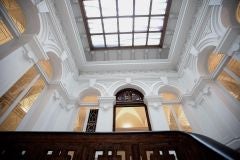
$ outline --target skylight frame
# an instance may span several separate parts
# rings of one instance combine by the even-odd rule
[[[103,16],[101,0],[93,0],[97,2],[98,2],[99,6],[100,17],[87,17],[86,10],[84,6],[84,2],[87,1],[94,1],[92,0],[79,0],[80,8],[86,32],[90,50],[96,50],[117,49],[125,49],[152,48],[163,48],[163,44],[167,25],[172,0],[165,0],[166,2],[166,7],[165,14],[155,14],[153,15],[151,14],[153,1],[157,1],[155,0],[149,0],[150,2],[149,9],[149,13],[144,15],[136,15],[135,12],[136,0],[132,0],[133,4],[133,14],[131,15],[119,15],[119,5],[118,1],[120,0],[115,0],[116,8],[115,6],[116,12],[115,16]],[[148,18],[147,30],[145,31],[136,31],[135,28],[135,18],[139,18],[137,17]],[[162,29],[156,31],[152,31],[150,30],[151,22],[151,18],[155,18],[153,17],[161,17],[163,18],[163,22]],[[117,31],[115,32],[106,32],[105,29],[104,20],[109,19],[113,19],[113,18],[117,20]],[[88,20],[100,20],[101,22],[102,32],[100,33],[91,33],[90,30]],[[132,20],[132,27],[131,31],[123,32],[120,31],[120,20],[126,18],[124,19],[131,18]],[[125,34],[132,34],[132,44],[128,46],[124,45],[122,47],[120,40],[121,40],[119,36]],[[141,33],[147,33],[145,42],[146,41],[145,45],[135,45],[135,32],[136,34]],[[151,33],[158,33],[162,36],[160,36],[159,44],[157,45],[150,45],[148,44],[149,38],[149,34],[153,34]],[[103,35],[104,43],[103,41],[103,46],[94,46],[93,42],[92,41],[91,36],[95,36],[97,35]],[[110,45],[106,43],[106,36],[109,35],[116,35],[117,33],[117,42],[114,43],[118,45],[112,46],[108,46]]]

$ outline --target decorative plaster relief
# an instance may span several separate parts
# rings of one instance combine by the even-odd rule
[[[45,1],[42,1],[38,3],[37,6],[39,12],[42,13],[48,13],[49,11],[48,7],[47,6]]]
[[[190,53],[194,56],[197,57],[199,53],[199,50],[196,49],[195,46],[192,45]]]
[[[132,79],[131,81],[131,78],[127,77],[125,80],[125,81],[127,84],[131,83]]]
[[[222,4],[222,0],[210,0],[209,3],[210,7],[212,5],[221,5]]]
[[[211,87],[207,86],[209,87],[204,88],[202,91],[203,96],[204,95],[208,95],[207,96],[211,94]]]
[[[96,79],[89,79],[89,87],[94,87],[96,83]]]
[[[163,83],[163,84],[167,85],[168,83],[168,77],[164,76],[166,77],[162,77],[160,78]]]
[[[30,53],[26,47],[23,47],[22,54],[23,52],[23,58],[30,63],[34,63],[35,59],[34,61],[34,56]]]
[[[189,106],[195,108],[197,107],[197,105],[194,101],[190,101],[186,104]]]
[[[60,57],[62,61],[65,61],[68,57],[66,51],[64,50],[61,55],[61,57]]]

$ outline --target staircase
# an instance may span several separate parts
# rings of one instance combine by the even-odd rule
[[[239,153],[211,139],[201,135],[176,131],[167,131],[165,132],[141,132],[119,133],[92,133],[60,132],[0,132],[0,160],[213,160],[230,159],[235,160],[240,159]]]

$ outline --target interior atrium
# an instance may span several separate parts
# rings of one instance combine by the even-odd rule
[[[131,132],[178,131],[198,133],[209,137],[235,150],[240,150],[240,2],[236,0],[0,0],[0,131],[55,131],[78,132]]]

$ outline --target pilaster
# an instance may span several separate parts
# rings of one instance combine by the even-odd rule
[[[152,127],[152,131],[156,131],[169,130],[169,128],[166,116],[163,109],[161,100],[159,96],[148,96],[144,98],[145,104],[147,104],[147,105],[151,127]]]
[[[115,103],[115,96],[108,96],[106,97],[99,97],[99,107],[97,123],[96,128],[96,132],[112,132],[113,128],[113,107]]]

